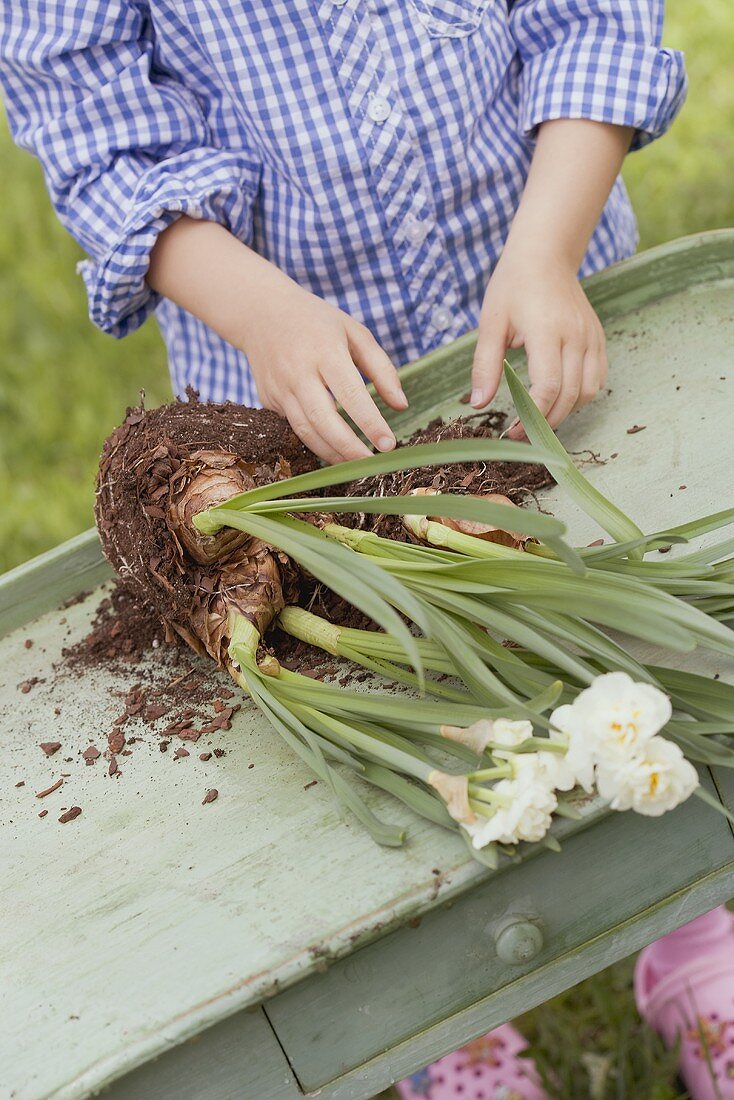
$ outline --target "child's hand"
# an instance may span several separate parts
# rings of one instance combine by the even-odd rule
[[[503,361],[507,348],[525,347],[528,360],[531,396],[552,427],[556,427],[572,412],[591,401],[607,379],[607,362],[603,327],[578,282],[573,264],[507,248],[503,254],[487,287],[482,310],[472,376],[472,406],[482,408],[494,397],[501,380]],[[507,434],[512,438],[524,438],[522,426],[514,423]]]
[[[576,278],[578,270],[631,141],[632,128],[587,120],[562,118],[543,122],[537,132],[534,152],[525,188],[501,257],[485,292],[473,369],[474,407],[483,407],[494,397],[501,378],[503,358],[508,347],[526,347],[533,399],[554,428],[572,411],[589,402],[606,382],[607,364],[603,328]],[[508,434],[515,439],[523,436],[522,426],[513,425]]]
[[[305,290],[273,268],[271,290],[247,315],[241,346],[246,351],[263,405],[286,417],[295,432],[312,451],[329,464],[366,456],[371,453],[338,413],[334,398],[379,451],[388,451],[396,445],[395,436],[367,390],[360,372],[373,381],[381,397],[396,411],[408,406],[395,368],[368,329],[340,310]]]
[[[317,456],[330,463],[363,457],[371,453],[338,413],[335,399],[380,452],[392,449],[397,440],[368,392],[360,372],[372,381],[381,397],[396,411],[408,406],[394,365],[368,330],[349,316],[303,288],[216,223],[182,217],[161,233],[151,254],[148,282],[152,287],[198,317],[248,357],[262,404],[286,417],[296,433]]]

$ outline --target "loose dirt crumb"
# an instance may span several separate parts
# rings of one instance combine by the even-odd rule
[[[77,806],[73,806],[62,814],[58,819],[59,823],[65,824],[75,819],[82,814],[82,808]]]
[[[117,728],[108,734],[108,748],[111,753],[115,754],[121,752],[125,746],[126,742],[125,736],[121,729]]]
[[[59,778],[56,782],[47,788],[41,791],[36,793],[36,797],[40,799],[45,797],[51,794],[57,790],[62,786],[63,782],[63,778]]]
[[[217,789],[209,789],[206,793],[202,802],[202,806],[203,805],[216,801],[219,793]]]

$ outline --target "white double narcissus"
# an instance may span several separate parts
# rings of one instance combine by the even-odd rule
[[[613,810],[632,810],[648,816],[658,816],[687,799],[698,785],[698,775],[677,745],[657,735],[673,715],[670,699],[652,684],[635,682],[625,672],[602,674],[569,705],[560,706],[549,716],[553,732],[547,749],[523,752],[520,747],[535,735],[530,721],[501,718],[479,721],[469,728],[441,727],[443,735],[469,746],[479,754],[488,749],[494,759],[505,763],[470,776],[452,777],[450,790],[433,783],[449,805],[449,812],[467,830],[477,850],[492,842],[507,844],[541,840],[549,830],[557,804],[556,790],[567,791],[579,785],[589,794],[596,789]],[[490,788],[476,786],[482,780],[504,774],[511,768],[512,775],[501,779]],[[536,739],[527,748],[538,744]]]
[[[599,794],[617,810],[633,809],[642,815],[657,816],[683,802],[698,785],[698,774],[676,745],[657,735],[670,719],[672,712],[670,699],[654,685],[635,682],[625,672],[615,672],[600,676],[570,704],[558,708],[551,714],[551,724],[569,739],[568,755],[585,755],[593,786],[594,772]]]
[[[472,839],[473,848],[479,849],[494,841],[506,844],[513,844],[523,840],[531,842],[541,840],[549,830],[552,820],[552,814],[557,806],[557,798],[545,780],[539,777],[534,767],[535,761],[527,760],[527,767],[520,768],[515,779],[503,779],[493,787],[493,792],[510,803],[495,810],[490,818],[478,818],[474,824],[463,824]]]
[[[566,791],[580,785],[589,793],[593,787],[593,762],[585,739],[577,733],[568,737],[562,737],[566,745],[565,753],[541,750],[536,754],[540,765],[548,784],[551,788]],[[506,719],[497,719],[494,723],[492,738],[493,744],[515,748],[528,738],[534,735],[531,723],[527,721],[513,721]],[[493,756],[513,760],[520,760],[519,756],[502,748],[492,750]],[[561,707],[555,712],[572,709]]]
[[[630,809],[647,816],[658,816],[675,807],[689,797],[700,783],[696,770],[686,759],[677,745],[659,736],[649,739],[643,749],[630,760],[621,762],[612,767],[601,764],[597,766],[597,784],[600,795],[609,802],[612,809],[623,811]]]
[[[614,672],[598,676],[590,687],[580,692],[572,704],[557,708],[551,715],[551,724],[570,737],[583,735],[586,742],[591,744],[597,762],[612,765],[616,762],[626,761],[670,720],[672,712],[670,700],[662,691],[650,684],[635,682],[625,672]]]
[[[491,725],[492,757],[508,760],[515,777],[502,779],[491,790],[502,802],[489,818],[478,818],[476,822],[464,826],[471,837],[474,849],[479,849],[494,841],[506,844],[513,844],[523,840],[531,842],[541,840],[549,830],[557,801],[554,791],[554,754],[550,752],[517,753],[512,750],[535,735],[530,721],[498,718]]]

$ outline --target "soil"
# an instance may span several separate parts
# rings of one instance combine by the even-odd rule
[[[145,653],[162,645],[165,637],[165,630],[159,614],[129,585],[117,582],[110,595],[101,601],[96,610],[89,634],[77,644],[62,651],[66,670],[82,674],[86,669],[104,666],[118,668],[137,664]],[[188,648],[178,634],[171,637],[172,651],[176,651],[183,657],[188,655]]]
[[[347,486],[345,495],[358,496],[402,495],[414,489],[431,487],[443,492],[471,495],[501,493],[518,505],[541,489],[554,483],[552,476],[544,467],[533,464],[503,462],[489,463],[481,461],[430,467],[362,479]],[[499,437],[508,419],[502,412],[490,411],[448,421],[437,418],[411,436],[407,444],[432,443],[454,439],[489,439]],[[398,541],[413,542],[417,541],[404,527],[400,517],[360,515],[356,517],[342,517],[344,524],[351,518],[352,524]]]
[[[236,693],[216,676],[211,661],[197,657],[179,635],[173,634],[167,645],[159,615],[128,586],[117,580],[111,592],[97,607],[90,631],[82,640],[62,651],[63,659],[55,668],[56,683],[69,676],[82,677],[92,670],[105,669],[132,677],[127,689],[120,697],[120,711],[108,731],[99,733],[98,744],[80,754],[85,763],[93,765],[102,754],[108,762],[107,775],[119,777],[122,773],[120,765],[138,743],[147,739],[138,735],[142,727],[160,738],[159,747],[167,746],[172,737],[180,742],[197,741],[203,735],[215,735],[231,727],[231,720],[239,705],[231,705]],[[60,742],[47,742],[39,746],[48,757],[59,750]],[[151,652],[158,652],[153,667],[142,659]]]

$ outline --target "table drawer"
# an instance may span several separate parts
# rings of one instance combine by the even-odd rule
[[[363,948],[319,974],[268,1001],[265,1010],[303,1090],[313,1091],[406,1041],[431,1026],[473,1006],[519,978],[584,945],[734,860],[734,840],[726,819],[694,798],[660,819],[647,819],[630,813],[614,814],[565,840],[562,853],[544,852],[519,866],[508,867],[457,900],[424,916],[414,927],[407,926]],[[706,787],[714,789],[706,772]]]

